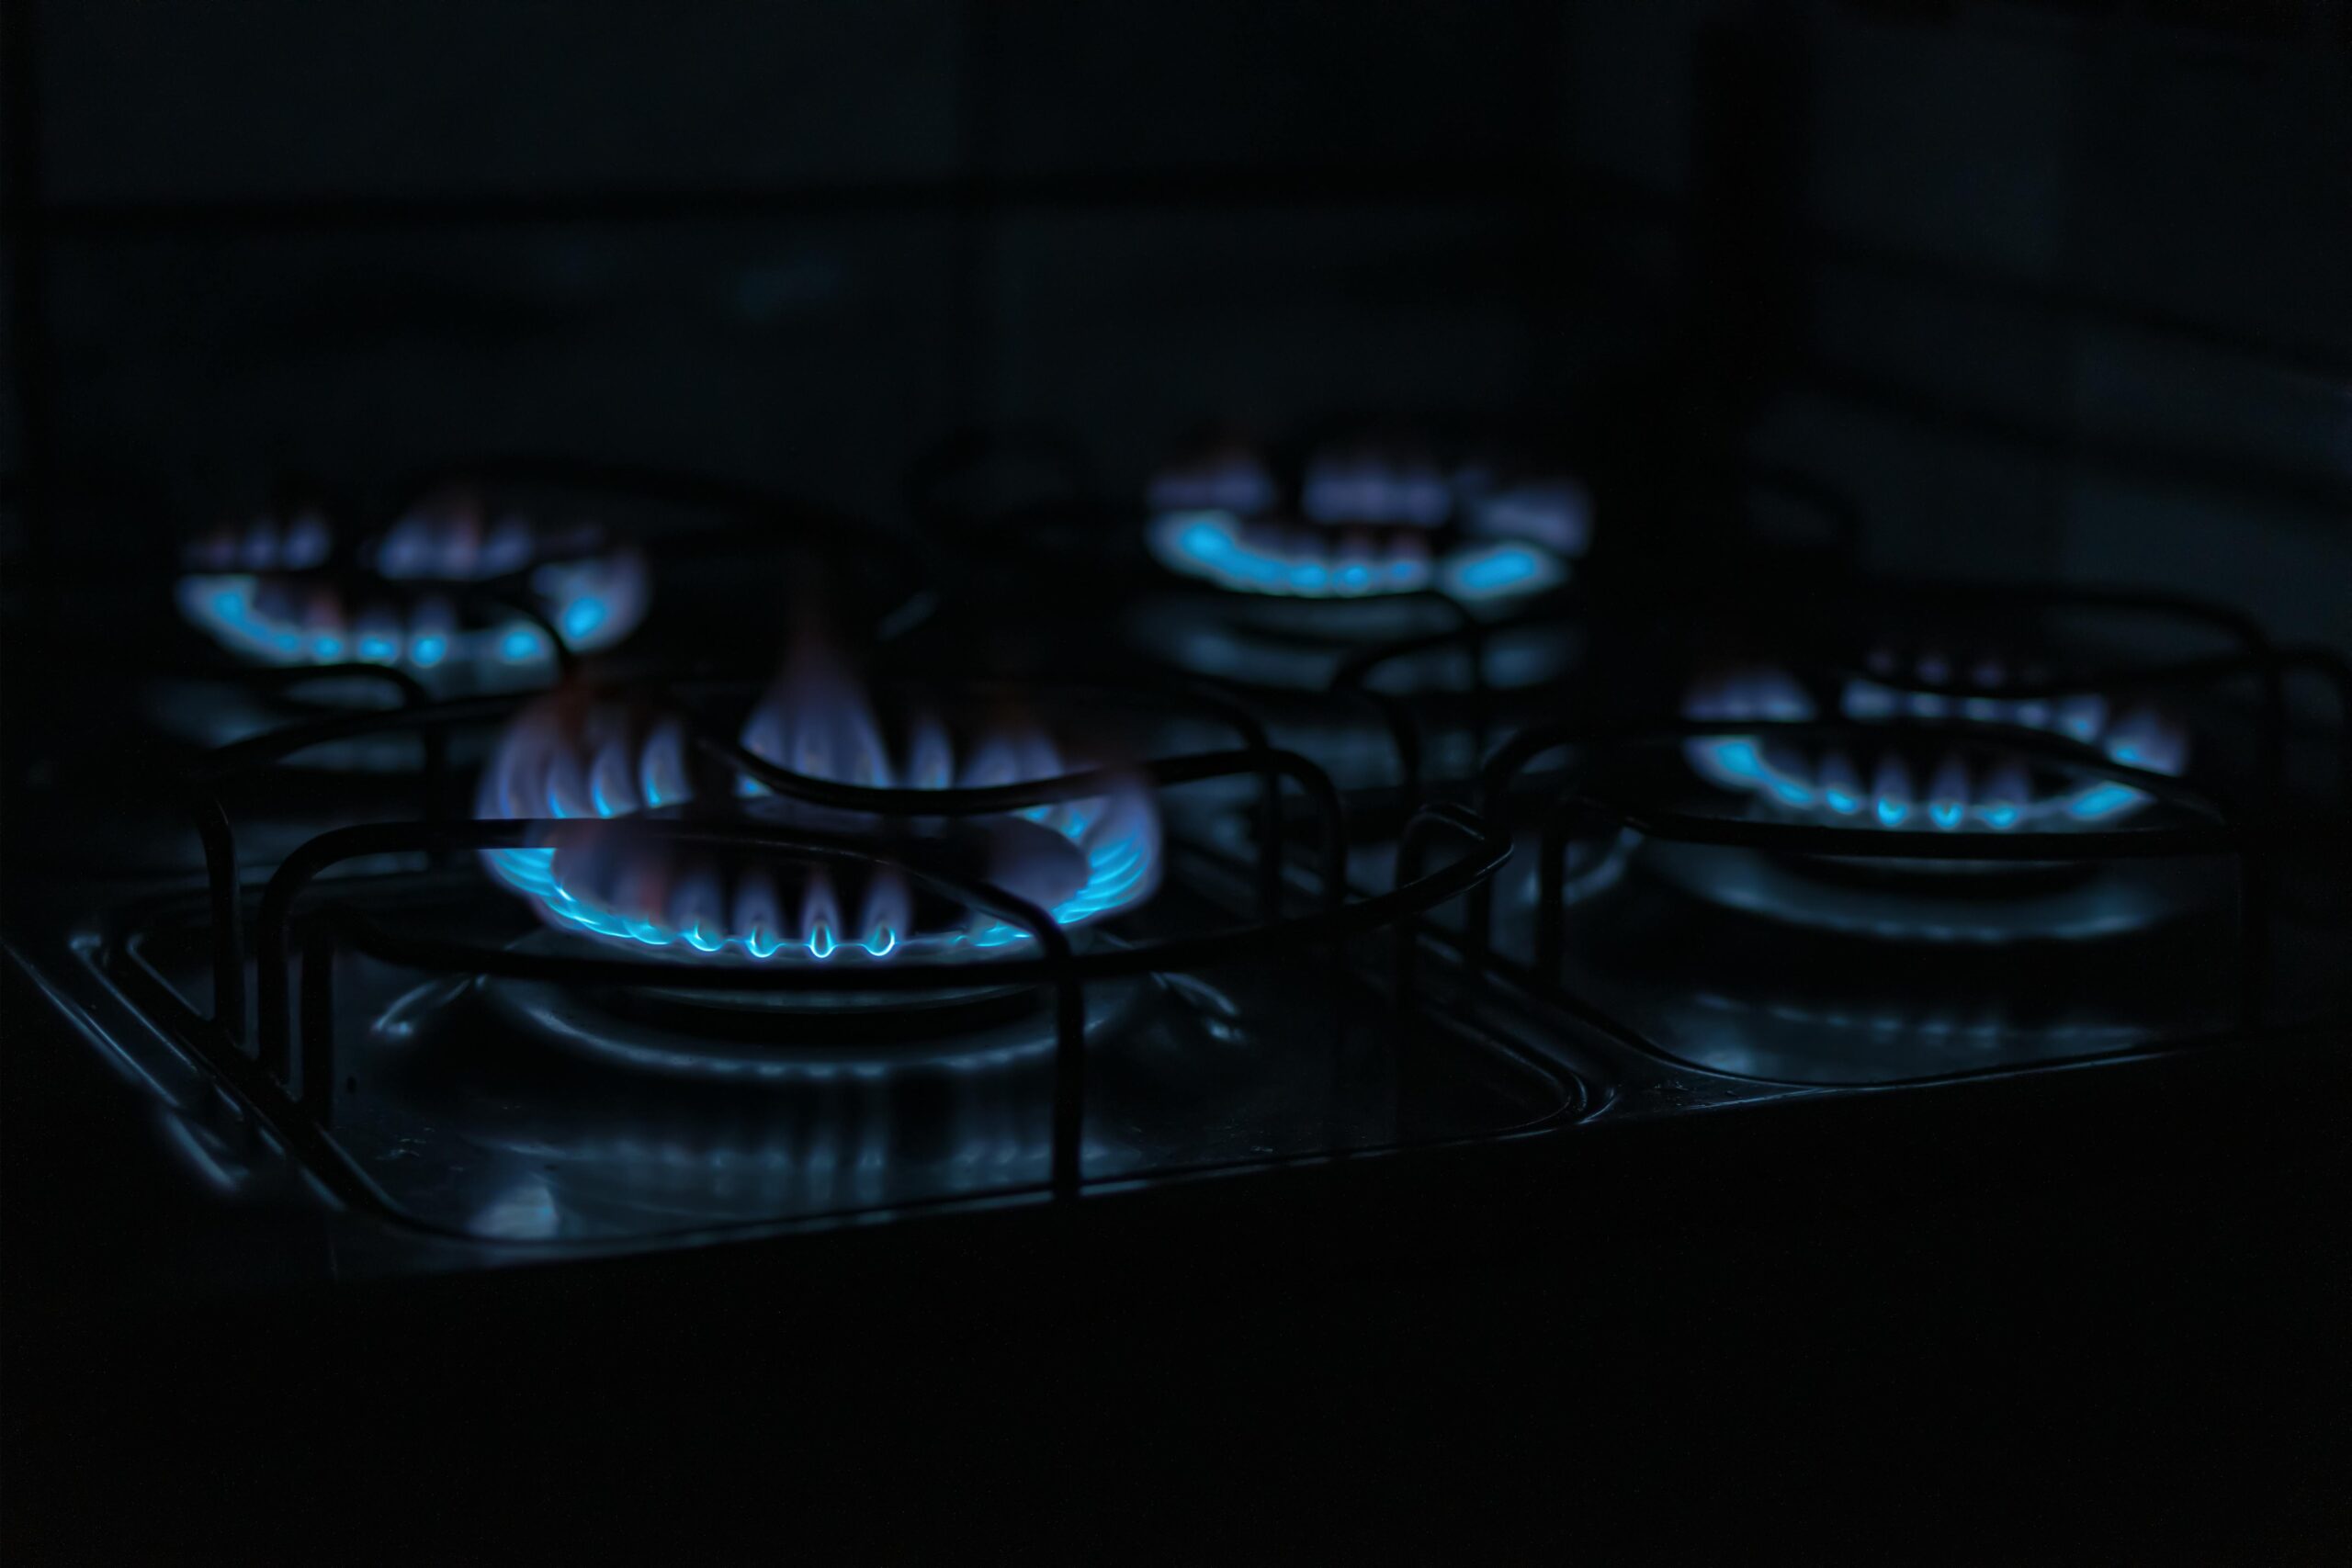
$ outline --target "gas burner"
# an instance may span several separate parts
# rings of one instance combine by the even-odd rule
[[[483,998],[500,1014],[554,1044],[635,1071],[716,1080],[820,1084],[845,1078],[877,1083],[932,1069],[965,1075],[1043,1065],[1057,1046],[1049,999],[1035,987],[978,984],[955,991],[890,992],[858,990],[789,993],[666,990],[659,987],[601,987],[490,976],[480,983]],[[1123,976],[1088,987],[1083,1030],[1091,1041],[1128,1015],[1150,987],[1147,981]],[[584,940],[548,931],[524,939],[521,951],[578,952]]]
[[[175,593],[184,616],[231,651],[258,662],[284,666],[365,663],[399,668],[446,684],[452,677],[491,686],[542,678],[555,659],[549,631],[571,652],[594,651],[615,646],[635,629],[646,613],[650,584],[643,556],[590,525],[557,526],[511,513],[487,525],[479,501],[455,494],[420,505],[380,534],[338,552],[334,529],[316,509],[258,518],[243,530],[217,529],[187,547]]]
[[[2134,1048],[2174,1030],[2191,1033],[2223,1023],[2235,1000],[2235,909],[2212,865],[2158,860],[2093,875],[2063,866],[2037,886],[1889,886],[1871,891],[1805,877],[1794,862],[1758,852],[1651,841],[1620,897],[1572,916],[1563,982],[1639,1023],[1661,1053],[1713,1072],[1809,1084],[1885,1083],[2006,1069]]]
[[[466,1187],[432,1197],[467,1233],[510,1241],[663,1232],[683,1223],[748,1223],[1045,1184],[1053,1157],[1049,1112],[1055,1027],[1035,997],[999,993],[990,1011],[944,1005],[928,1026],[911,1010],[888,1028],[861,1032],[820,998],[744,998],[738,1024],[708,1006],[665,1010],[634,988],[489,977],[430,982],[399,997],[370,1027],[357,1065],[385,1111],[435,1130],[462,1125],[468,1145],[487,1155]],[[1149,1014],[1159,989],[1139,976],[1090,987],[1087,1043],[1098,1049]],[[1084,1139],[1080,1156],[1096,1169],[1116,1169],[1129,1157],[1109,1128]],[[578,942],[541,931],[520,945],[550,953]]]
[[[808,805],[744,776],[731,788],[689,746],[690,723],[680,712],[563,689],[527,706],[506,729],[483,775],[476,808],[482,818],[564,818],[527,846],[485,852],[488,867],[558,929],[695,963],[877,962],[902,955],[972,960],[1035,940],[1014,923],[918,890],[900,864],[976,879],[1046,910],[1058,926],[1073,929],[1140,904],[1155,888],[1159,863],[1158,813],[1144,785],[1114,777],[1098,795],[999,813],[933,816]],[[910,713],[895,757],[863,689],[820,646],[806,639],[741,726],[741,745],[752,755],[803,777],[873,790],[962,791],[1052,779],[1072,771],[1053,739],[1024,720],[1001,721],[960,738],[932,712]],[[643,829],[650,821],[675,820],[780,829],[842,854],[825,858],[724,842],[687,849]]]
[[[1979,660],[1956,671],[1951,660],[1930,653],[1907,661],[1882,649],[1868,661],[1871,674],[1848,680],[1831,708],[1835,715],[1867,725],[1915,720],[1949,728],[1937,739],[1890,730],[1883,743],[1860,747],[1842,740],[1799,742],[1759,734],[1712,737],[1690,741],[1685,753],[1702,777],[1750,796],[1771,817],[1890,830],[1919,829],[1999,833],[2068,830],[2112,825],[2143,809],[2152,796],[2117,779],[2081,780],[1965,735],[1970,727],[2005,726],[2041,731],[2095,750],[2118,767],[2176,779],[2187,770],[2188,732],[2176,717],[2149,704],[2119,710],[2093,690],[2060,697],[2003,695],[2005,686],[2046,687],[2041,671],[2028,669],[2014,681],[1999,660]],[[1710,721],[1772,720],[1802,723],[1821,716],[1825,705],[1785,669],[1759,666],[1713,673],[1693,682],[1683,707],[1687,717]],[[1960,696],[1905,688],[1906,670],[1921,685],[1971,687]]]
[[[1826,716],[1886,728],[1883,736],[1795,739],[1763,731],[1689,740],[1684,755],[1703,779],[1747,796],[1759,820],[1849,828],[1863,835],[1905,830],[2008,836],[2106,829],[2147,809],[2151,791],[2005,749],[1996,727],[2039,732],[2085,747],[2089,762],[2172,780],[2186,772],[2190,739],[2179,720],[2151,704],[2119,709],[2093,689],[2048,697],[2052,680],[2041,667],[1879,649],[1828,698],[1780,666],[1752,666],[1708,674],[1692,683],[1683,711],[1694,720],[1804,723]],[[1824,855],[1661,841],[1646,845],[1642,863],[1649,874],[1704,901],[1797,929],[1895,942],[1984,947],[2019,942],[2111,940],[2168,923],[2212,903],[2218,889],[2197,864]]]
[[[1555,680],[1579,657],[1580,634],[1564,622],[1514,623],[1511,614],[1565,581],[1589,542],[1590,508],[1583,488],[1566,477],[1481,459],[1439,461],[1409,440],[1323,446],[1288,480],[1252,446],[1228,441],[1163,470],[1150,483],[1146,543],[1159,563],[1196,589],[1156,593],[1132,607],[1125,625],[1132,645],[1191,673],[1245,683],[1261,691],[1322,692],[1361,659],[1386,649],[1376,684],[1390,693],[1457,692],[1474,684],[1508,691]],[[1476,623],[1495,628],[1476,648],[1445,640]]]
[[[1149,485],[1148,542],[1156,558],[1170,570],[1235,592],[1314,600],[1348,600],[1437,591],[1462,604],[1493,604],[1518,600],[1559,584],[1589,541],[1589,504],[1581,487],[1558,476],[1499,477],[1493,468],[1464,466],[1448,474],[1427,454],[1410,446],[1362,444],[1327,447],[1309,459],[1295,487],[1296,505],[1286,516],[1272,469],[1257,450],[1227,442],[1161,471]]]
[[[1889,942],[1993,949],[2023,943],[2101,942],[2143,933],[2226,902],[2226,891],[2204,866],[2161,862],[2141,864],[1840,860],[1821,856],[1792,856],[1741,848],[1654,842],[1645,845],[1639,861],[1645,874],[1713,905],[1790,929]]]
[[[2002,1071],[2125,1053],[2146,1044],[2152,1032],[2148,1018],[2087,1005],[2048,1008],[2023,1003],[1991,987],[1978,996],[1871,1004],[1810,997],[1800,991],[1756,996],[1700,989],[1678,1010],[1677,1057],[1709,1072],[1763,1081],[1830,1087],[1905,1082]],[[2197,1017],[2197,1000],[2184,998],[2182,1016]]]

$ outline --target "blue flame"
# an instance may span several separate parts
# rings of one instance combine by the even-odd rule
[[[861,913],[844,921],[825,872],[814,871],[793,921],[774,902],[784,896],[751,871],[731,895],[681,885],[661,899],[658,918],[621,913],[609,886],[594,891],[564,883],[557,844],[486,851],[484,860],[493,874],[538,904],[552,920],[595,935],[655,948],[685,947],[708,955],[731,954],[753,961],[884,960],[902,952],[938,955],[960,949],[989,950],[1033,939],[1023,928],[976,913],[960,931],[907,931],[912,903],[896,872],[875,871]],[[673,717],[640,727],[618,709],[570,709],[559,694],[520,715],[484,774],[476,809],[485,817],[613,820],[692,798],[685,730]],[[903,770],[894,770],[862,696],[820,664],[789,670],[744,727],[743,744],[755,752],[817,777],[876,787],[950,788],[1055,777],[1066,770],[1049,738],[1018,730],[982,741],[957,777],[948,733],[934,723],[917,724]],[[1051,917],[1061,927],[1079,925],[1140,903],[1156,884],[1159,836],[1151,798],[1138,787],[1120,784],[1100,798],[1039,805],[1014,814],[1069,841],[1083,859],[1083,877],[1056,884]]]
[[[551,654],[545,631],[522,616],[492,626],[469,630],[430,622],[408,627],[370,622],[354,631],[334,626],[312,629],[259,608],[263,579],[252,574],[198,574],[180,579],[177,598],[186,616],[232,650],[276,665],[326,665],[348,660],[430,671],[444,664],[526,666],[546,662]],[[558,593],[548,599],[549,615],[568,648],[585,651],[611,645],[635,627],[637,613],[616,615],[605,590],[576,572],[550,580]]]
[[[1864,789],[1843,746],[1832,741],[1815,757],[1769,748],[1754,734],[1693,739],[1685,750],[1701,774],[1724,786],[1767,796],[1794,811],[1870,820],[1896,830],[1920,817],[1940,831],[1982,829],[2000,832],[2112,821],[2148,804],[2148,793],[2117,781],[2094,781],[2038,798],[2024,762],[2014,758],[1997,762],[1974,784],[1958,753],[1949,756],[1923,793],[1899,756],[1886,756]],[[1927,693],[1902,693],[1868,680],[1849,683],[1840,705],[1848,717],[1867,721],[1909,716],[2012,724],[2055,732],[2098,749],[2118,765],[2168,777],[2186,771],[2187,732],[2150,708],[2114,716],[2105,700],[2092,694],[2051,701],[1984,695],[1955,701]],[[1695,687],[1686,710],[1692,717],[1732,721],[1753,718],[1803,722],[1815,716],[1812,698],[1786,671],[1758,669]]]
[[[1341,561],[1287,556],[1245,540],[1237,519],[1231,513],[1211,511],[1169,514],[1156,522],[1151,536],[1155,550],[1170,567],[1235,591],[1304,597],[1350,597],[1415,591],[1429,585],[1431,569],[1426,559],[1397,559],[1378,566],[1369,561]]]
[[[1903,829],[1916,814],[1923,814],[1940,830],[1957,830],[1972,826],[2001,832],[2111,820],[2147,803],[2148,794],[2116,781],[2098,781],[2063,794],[2030,801],[2001,797],[1970,803],[1946,796],[1923,803],[1906,780],[1883,782],[1865,797],[1849,789],[1809,781],[1765,759],[1752,736],[1701,739],[1692,745],[1692,761],[1707,777],[1730,787],[1765,794],[1799,813],[1823,808],[1843,818],[1858,817],[1866,807],[1879,825],[1891,830]]]
[[[1487,542],[1462,547],[1434,562],[1420,554],[1391,554],[1386,559],[1354,558],[1337,553],[1338,530],[1297,529],[1300,538],[1329,532],[1334,550],[1317,555],[1293,553],[1248,538],[1238,515],[1220,509],[1165,513],[1154,519],[1147,536],[1154,555],[1170,570],[1237,592],[1306,598],[1350,598],[1412,592],[1438,585],[1458,599],[1476,601],[1524,595],[1556,583],[1566,575],[1561,559],[1541,546],[1522,541]]]
[[[607,612],[603,598],[591,594],[584,594],[561,608],[557,618],[560,628],[568,641],[576,641],[589,636],[605,619]]]
[[[769,941],[758,931],[741,934],[709,931],[698,922],[684,927],[631,918],[574,895],[555,874],[553,847],[526,847],[488,852],[486,858],[494,873],[512,886],[538,901],[545,910],[561,921],[598,936],[632,942],[660,950],[682,943],[711,955],[731,951],[753,960],[767,961],[781,954],[823,961],[841,954],[860,953],[871,958],[888,958],[903,945],[896,931],[885,927],[857,938],[842,939],[820,920],[801,939],[776,937]]]
[[[885,960],[899,953],[942,956],[959,949],[993,950],[1035,940],[1025,929],[999,920],[953,931],[902,933],[886,925],[861,935],[844,933],[821,919],[799,938],[778,933],[726,931],[628,917],[564,886],[555,870],[556,848],[533,846],[487,851],[484,858],[495,874],[561,921],[591,933],[660,949],[683,943],[707,955],[731,953],[756,961]],[[1086,884],[1049,913],[1057,924],[1067,929],[1112,914],[1139,900],[1149,888],[1156,863],[1156,839],[1134,820],[1122,830],[1101,831],[1079,811],[1049,807],[1041,814],[1023,813],[1069,838],[1085,852],[1089,872]],[[576,816],[550,790],[546,810],[555,818]],[[608,819],[620,814],[598,809],[594,815]]]
[[[1452,489],[1435,468],[1425,461],[1396,466],[1368,456],[1354,458],[1327,454],[1309,463],[1301,486],[1300,509],[1310,518],[1325,523],[1397,522],[1425,527],[1440,526],[1454,506]]]
[[[2097,784],[2073,795],[2066,803],[2066,810],[2078,820],[2094,821],[2116,816],[2136,807],[2147,798],[2143,793],[2115,782],[2108,781]]]
[[[1468,547],[1451,556],[1439,566],[1439,576],[1450,593],[1459,599],[1479,599],[1505,594],[1532,592],[1559,581],[1564,575],[1556,557],[1536,546],[1517,540]]]
[[[1525,540],[1545,546],[1562,557],[1581,557],[1588,547],[1592,529],[1590,495],[1580,483],[1568,479],[1533,479],[1498,490],[1487,489],[1482,478],[1477,497],[1470,504],[1469,530],[1485,536]]]

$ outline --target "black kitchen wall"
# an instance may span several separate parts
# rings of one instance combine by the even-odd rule
[[[1810,118],[1802,184],[1804,352],[1757,421],[1755,449],[1832,475],[1869,509],[1874,556],[1888,567],[1966,573],[2027,571],[2203,590],[2266,609],[2288,634],[2352,639],[2352,6],[2325,3],[1996,5],[1923,2],[1753,7],[1803,27]],[[1571,7],[1564,17],[1569,73],[1560,107],[1569,156],[1674,206],[1706,178],[1690,129],[1703,120],[1688,62],[1733,7],[1694,0]]]
[[[481,448],[580,451],[685,463],[878,508],[916,451],[958,424],[1009,420],[1076,423],[1130,470],[1184,422],[1217,409],[1272,419],[1346,399],[1497,405],[1521,394],[1532,353],[1514,254],[1515,207],[1492,164],[1530,154],[1541,135],[1546,15],[1526,7],[1368,10],[1357,6],[987,6],[933,0],[822,5],[259,4],[199,8],[48,1],[40,6],[47,195],[62,215],[51,258],[59,473],[65,494],[96,508],[198,509],[284,467],[348,478]]]
[[[1753,453],[1821,471],[1867,506],[1874,558],[1902,569],[2047,571],[2194,585],[2262,604],[2295,631],[2352,637],[2352,34],[2343,0],[2059,5],[1725,0],[1456,4],[870,0],[815,5],[255,0],[212,6],[16,0],[9,152],[44,216],[38,319],[13,325],[6,461],[14,497],[35,472],[58,556],[92,564],[248,499],[284,470],[366,484],[452,454],[524,449],[684,463],[878,510],[916,453],[956,425],[1022,421],[1073,429],[1128,483],[1187,423],[1214,412],[1270,423],[1339,405],[1556,411],[1607,429],[1628,386],[1714,382],[1703,400]],[[28,465],[17,401],[29,387],[42,449]],[[1655,421],[1681,406],[1655,397],[1624,405]]]

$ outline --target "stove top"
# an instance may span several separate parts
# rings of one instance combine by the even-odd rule
[[[1282,486],[1231,451],[1164,479],[1145,515],[1105,511],[1125,546],[1035,564],[1045,602],[998,597],[953,539],[865,552],[797,514],[748,534],[606,528],[576,560],[631,563],[599,632],[514,562],[555,536],[475,526],[457,502],[345,551],[312,513],[194,547],[195,570],[250,581],[298,640],[260,651],[198,611],[172,654],[76,682],[19,726],[5,938],[13,987],[48,1021],[42,1061],[116,1079],[97,1129],[142,1154],[111,1224],[137,1240],[45,1285],[60,1321],[293,1309],[322,1291],[540,1290],[530,1279],[665,1280],[699,1301],[707,1269],[774,1268],[729,1289],[801,1289],[850,1257],[945,1259],[1053,1253],[1045,1312],[1080,1314],[1116,1236],[1189,1261],[1121,1310],[1165,1325],[1309,1258],[1444,1248],[1476,1234],[1548,1279],[1659,1202],[1645,1184],[1747,1151],[1794,1181],[1812,1135],[1885,1140],[2043,1106],[2052,1139],[2180,1080],[2277,1098],[2331,1074],[2352,1010],[2346,735],[2301,719],[2303,687],[2352,690],[2343,665],[2203,606],[2122,594],[1815,575],[1799,616],[1760,613],[1752,580],[1677,582],[1605,554],[1609,530],[1556,475],[1511,491],[1385,449],[1345,448]],[[1461,594],[1442,572],[1349,592],[1332,565],[1363,553],[1323,513],[1370,512],[1392,563],[1480,547],[1474,501],[1562,570],[1524,594]],[[1286,560],[1282,587],[1168,555],[1173,518],[1214,514]],[[350,648],[379,603],[408,604],[390,647]],[[501,615],[539,628],[533,659],[500,658]],[[477,633],[422,660],[418,614]],[[1269,533],[1240,523],[1288,493],[1303,516]],[[2164,634],[2120,640],[2084,628],[2119,616]],[[1226,639],[1230,669],[1191,658],[1193,634]],[[1030,1309],[1008,1275],[998,1321]]]
[[[1845,580],[1833,615],[1743,624],[1736,660],[1703,593],[1656,615],[1636,577],[1568,569],[1596,535],[1584,493],[1558,473],[1447,456],[1394,435],[1310,448],[1284,479],[1256,447],[1211,444],[1155,479],[1136,576],[1090,601],[1134,628],[1252,626],[1316,649],[1320,682],[1206,680],[1174,641],[1105,660],[1102,619],[1071,610],[1029,657],[978,670],[952,649],[1004,649],[981,601],[908,622],[903,592],[840,596],[824,550],[763,552],[775,592],[717,594],[625,533],[538,526],[449,485],[347,547],[315,509],[199,538],[176,592],[228,657],[260,647],[224,631],[283,600],[288,643],[119,684],[118,704],[173,694],[180,724],[125,744],[47,736],[32,752],[51,786],[15,813],[28,871],[10,908],[11,953],[100,1052],[143,1085],[192,1184],[324,1206],[338,1231],[337,1273],[467,1269],[534,1255],[637,1250],[1463,1145],[1555,1138],[1788,1100],[2112,1062],[2341,1021],[2352,1007],[2338,781],[2284,737],[2278,693],[2324,663],[2243,636],[2219,652],[2136,663],[2069,629],[2068,616],[2128,611],[2199,634],[2237,624],[2197,606]],[[447,590],[510,578],[537,663],[414,620]],[[685,602],[684,624],[776,626],[765,664],[616,646],[652,607]],[[1554,563],[1521,594],[1467,593],[1434,566],[1503,540]],[[105,852],[56,864],[21,830],[49,811],[118,823]],[[1281,581],[1221,570],[1181,537],[1209,525],[1284,552]],[[423,584],[399,637],[347,651],[379,596]],[[1495,656],[1512,633],[1565,657],[1535,679]],[[248,586],[241,622],[201,613],[231,578]],[[1405,620],[1339,626],[1318,617],[1387,606]],[[1354,583],[1336,561],[1417,562]]]

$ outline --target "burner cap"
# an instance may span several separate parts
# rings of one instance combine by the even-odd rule
[[[1049,1059],[1057,1043],[1049,991],[1040,987],[991,985],[976,970],[976,984],[946,992],[855,989],[854,974],[844,970],[844,988],[821,992],[709,991],[486,977],[478,982],[483,998],[504,1016],[565,1049],[637,1070],[692,1077],[759,1082],[820,1082],[841,1077],[879,1077],[927,1067],[970,1074]],[[1085,1031],[1090,1041],[1125,1018],[1150,987],[1147,977],[1091,980],[1085,987]],[[602,950],[590,940],[550,930],[521,938],[515,951],[594,957]]]

